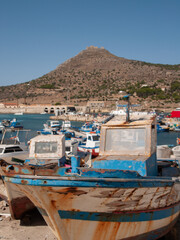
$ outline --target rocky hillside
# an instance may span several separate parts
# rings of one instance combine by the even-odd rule
[[[54,70],[39,78],[25,83],[4,87],[0,87],[0,98],[1,102],[7,101],[12,102],[18,99],[19,103],[25,103],[29,104],[34,103],[45,103],[62,104],[71,103],[80,104],[89,100],[104,100],[108,101],[117,99],[119,90],[125,90],[132,94],[135,100],[143,103],[145,100],[154,104],[158,102],[171,104],[180,102],[180,65],[173,65],[153,64],[134,60],[130,60],[115,56],[103,48],[99,48],[91,46],[79,53],[79,54],[60,65]]]

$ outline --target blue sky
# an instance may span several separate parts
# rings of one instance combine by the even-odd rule
[[[15,84],[32,80],[37,78],[49,72],[68,59],[76,55],[87,47],[93,45],[99,47],[103,47],[117,56],[137,60],[155,63],[170,64],[180,64],[180,0],[0,0],[0,86]]]

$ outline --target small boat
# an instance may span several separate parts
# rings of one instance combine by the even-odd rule
[[[46,124],[47,124],[47,127],[51,130],[56,130],[56,131],[60,129],[61,127],[61,125],[59,121],[55,120],[48,120]]]
[[[19,121],[15,118],[11,119],[13,120],[6,119],[2,120],[2,125],[7,128],[18,129],[23,129],[23,125],[19,122],[21,121]]]
[[[162,125],[158,124],[157,125],[157,133],[166,132],[168,132],[169,131],[169,127],[167,126]]]
[[[23,112],[16,112],[18,113],[14,113],[14,115],[23,115]]]
[[[176,126],[176,128],[175,126],[173,130],[177,132],[179,132],[180,130],[180,126]]]
[[[62,126],[61,126],[63,130],[66,129],[72,128],[71,127],[71,122],[68,120],[66,120],[62,122]]]
[[[6,119],[2,120],[2,122],[3,126],[7,127],[11,126],[10,125],[11,120],[7,119]]]
[[[167,132],[171,129],[170,128],[167,124],[166,126],[166,123],[162,122],[164,121],[159,120],[157,125],[157,129],[161,132]]]
[[[126,112],[122,109],[115,109],[117,110],[113,110],[109,113],[112,115],[120,115],[123,116],[121,115],[125,116],[126,114]]]
[[[13,129],[23,129],[23,125],[19,122],[21,121],[17,121],[17,119],[15,118],[11,120],[10,123],[9,127]]]
[[[157,135],[156,122],[156,117],[151,115],[135,116],[131,115],[131,121],[127,110],[127,117],[115,117],[101,127],[101,135],[99,156],[91,160],[91,163],[86,165],[82,164],[79,158],[74,156],[71,159],[71,167],[65,167],[63,158],[58,159],[58,165],[53,162],[49,165],[48,158],[53,157],[53,153],[57,150],[57,145],[53,143],[51,145],[43,143],[46,140],[41,139],[38,145],[34,145],[35,152],[33,162],[31,160],[25,164],[17,165],[11,165],[1,161],[0,166],[1,173],[9,191],[8,186],[15,186],[21,194],[23,194],[33,202],[40,212],[58,240],[92,240],[96,239],[100,240],[151,239],[157,239],[163,236],[171,229],[178,219],[180,211],[180,174],[179,165],[171,159],[164,161],[157,161],[156,156],[156,139]],[[61,152],[64,145],[60,142],[59,148]],[[44,157],[39,157],[43,151]],[[129,100],[129,95],[124,96]],[[129,101],[127,109],[129,109]]]
[[[93,125],[94,124],[87,122],[83,124],[79,130],[82,132],[89,132],[93,131],[93,127],[92,129]]]
[[[90,152],[92,155],[92,157],[95,157],[99,155],[100,138],[100,135],[95,133],[96,132],[89,132],[91,133],[87,133],[87,135],[85,141],[80,143],[78,146],[78,151],[83,152]]]
[[[48,120],[47,123],[43,124],[44,128],[36,132],[39,134],[47,135],[52,134],[57,134],[57,131],[59,131],[61,127],[61,126],[59,121],[54,121]]]
[[[82,127],[79,129],[81,133],[82,132],[86,133],[93,132],[97,132],[95,131],[100,132],[100,124],[98,122],[94,122],[90,123],[91,122],[87,122],[85,123],[84,123]]]
[[[44,128],[36,132],[39,134],[46,135],[53,134],[53,130],[49,128],[50,127],[46,124],[43,124]],[[54,130],[55,132],[57,131],[55,130]]]

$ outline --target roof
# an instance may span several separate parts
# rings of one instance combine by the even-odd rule
[[[61,142],[64,135],[39,135],[35,137],[30,140],[30,142],[48,142],[59,141]]]
[[[127,125],[127,124],[131,126],[136,125],[148,125],[152,124],[152,123],[155,119],[155,115],[149,114],[137,114],[139,115],[135,114],[131,114],[130,117],[130,122],[127,123],[126,120],[126,116],[116,116],[110,120],[110,121],[105,124],[107,126],[112,126],[123,125]]]
[[[173,118],[180,118],[180,111],[172,111],[170,117]]]

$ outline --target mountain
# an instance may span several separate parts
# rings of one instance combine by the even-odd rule
[[[99,48],[90,46],[74,57],[73,57],[61,64],[54,70],[32,81],[20,84],[3,87],[0,87],[0,98],[1,102],[7,101],[11,102],[17,100],[21,103],[25,103],[29,104],[34,103],[43,103],[60,104],[73,103],[80,104],[84,103],[88,100],[100,100],[113,101],[118,98],[118,92],[121,90],[125,90],[133,95],[135,100],[140,102],[149,101],[153,104],[160,102],[163,104],[167,103],[171,104],[180,102],[180,65],[168,65],[147,63],[141,61],[131,60],[116,56],[112,54],[104,48]]]

